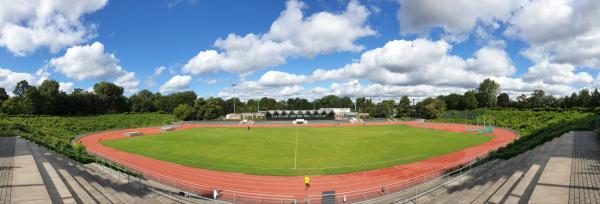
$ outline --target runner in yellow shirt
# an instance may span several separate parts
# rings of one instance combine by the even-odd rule
[[[304,178],[305,189],[306,191],[309,187],[310,189],[310,179],[306,174]]]

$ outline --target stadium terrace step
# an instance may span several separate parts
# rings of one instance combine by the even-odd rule
[[[495,160],[476,168],[467,179],[460,183],[456,182],[449,186],[448,190],[441,190],[435,194],[428,200],[424,199],[425,202],[434,200],[437,203],[520,203],[521,196],[528,198],[527,194],[531,194],[533,183],[541,170],[540,164],[545,164],[545,160],[549,158],[551,153],[556,152],[560,145],[560,140],[557,138],[553,140],[508,160]]]
[[[48,181],[46,184],[47,186],[53,184],[53,190],[55,190],[57,194],[55,199],[60,200],[64,203],[74,203],[76,202],[72,195],[54,168],[42,154],[39,147],[35,144],[29,143],[30,148],[33,156],[38,164],[38,166],[43,168],[43,170],[48,177]]]

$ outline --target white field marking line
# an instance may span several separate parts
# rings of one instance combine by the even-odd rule
[[[296,128],[295,141],[295,150],[294,165],[294,169],[298,168],[297,167],[297,160],[298,144],[298,130],[296,126],[295,130]]]

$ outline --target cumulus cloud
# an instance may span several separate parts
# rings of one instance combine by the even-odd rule
[[[16,84],[20,81],[25,80],[29,82],[27,83],[34,84],[37,80],[37,78],[33,75],[29,73],[17,72],[4,68],[0,68],[0,87],[1,87],[5,88],[6,92],[12,95],[12,91],[14,90]]]
[[[526,56],[535,61],[541,61],[549,58],[554,62],[563,64],[567,63],[576,66],[585,66],[595,68],[600,68],[600,27],[600,22],[596,19],[600,19],[600,2],[593,0],[538,0],[536,1],[528,1],[521,10],[516,11],[515,16],[509,20],[509,26],[504,33],[507,36],[519,38],[532,45],[522,53]]]
[[[74,83],[70,82],[59,82],[59,90],[67,93],[71,93],[74,89]]]
[[[472,87],[479,83],[485,77],[511,76],[517,69],[511,65],[511,61],[507,54],[501,49],[485,47],[475,53],[475,57],[466,60],[458,56],[450,55],[451,45],[442,40],[434,41],[423,39],[417,39],[412,41],[400,40],[394,40],[387,43],[382,47],[370,50],[362,54],[361,59],[338,69],[328,70],[318,69],[313,72],[313,78],[319,80],[345,80],[349,78],[364,78],[376,83],[391,85],[422,85]]]
[[[369,15],[369,10],[355,1],[351,1],[344,12],[339,14],[334,14],[327,12],[319,12],[305,18],[301,10],[305,7],[303,3],[295,0],[291,0],[286,3],[286,8],[272,24],[269,32],[262,34],[248,34],[244,36],[229,34],[227,39],[217,39],[214,46],[220,50],[206,50],[200,52],[183,66],[183,73],[200,74],[207,72],[222,71],[245,74],[258,70],[283,64],[291,57],[311,57],[319,54],[340,51],[361,51],[364,47],[354,43],[359,38],[374,35],[375,31],[365,24]]]
[[[279,86],[294,85],[304,83],[309,81],[309,78],[307,76],[301,75],[292,74],[278,71],[269,71],[262,75],[258,81],[259,84],[267,86]]]
[[[192,80],[191,76],[187,75],[175,75],[173,77],[160,87],[160,92],[164,94],[175,93],[173,92],[183,91],[190,88],[189,87],[189,86]]]
[[[398,0],[400,5],[400,9],[397,14],[398,21],[400,22],[400,32],[403,34],[417,34],[428,33],[431,28],[443,28],[444,31],[455,37],[469,33],[476,27],[479,22],[496,27],[498,21],[503,21],[509,18],[512,11],[520,7],[526,0],[489,0],[485,1],[475,0],[462,0],[448,1],[426,0]]]
[[[545,61],[540,62],[529,68],[527,72],[523,75],[523,79],[527,81],[540,81],[551,84],[585,84],[593,82],[593,77],[589,73],[583,72],[575,73],[575,67],[570,64],[560,64],[552,63],[547,60],[543,60]]]
[[[103,43],[96,42],[94,44],[88,45],[75,46],[67,49],[66,53],[62,56],[50,60],[50,65],[54,67],[57,71],[65,75],[70,78],[80,81],[89,79],[98,80],[106,80],[115,79],[115,84],[122,86],[130,93],[137,91],[137,87],[140,81],[135,78],[135,73],[127,71],[120,66],[117,59],[114,54],[108,53],[105,52]]]
[[[92,13],[106,6],[107,0],[88,0],[84,1],[76,0],[64,0],[60,1],[40,0],[32,0],[30,1],[11,1],[0,4],[0,46],[4,47],[17,56],[23,56],[33,52],[40,47],[48,47],[51,52],[55,52],[66,47],[78,44],[87,40],[95,36],[95,24],[87,24],[82,21],[82,16],[86,14]]]

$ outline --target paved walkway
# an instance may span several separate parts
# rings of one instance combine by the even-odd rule
[[[0,137],[0,204],[10,203],[11,199],[12,183],[12,173],[14,160],[14,156],[15,150],[14,152],[15,138],[13,137]]]
[[[15,152],[12,184],[11,203],[38,203],[42,204],[49,203],[51,200],[32,154],[25,140],[18,138],[17,137],[15,145]]]
[[[575,147],[573,153],[573,160],[571,168],[571,173],[569,197],[569,203],[600,203],[600,144],[597,140],[596,135],[592,132],[577,132],[575,139]]]
[[[574,137],[579,133],[574,133],[570,134],[567,134],[559,138],[559,146],[552,154],[550,158],[546,164],[545,168],[536,184],[535,188],[531,197],[530,203],[568,203],[569,199],[569,194],[571,174],[571,169],[574,144]]]

